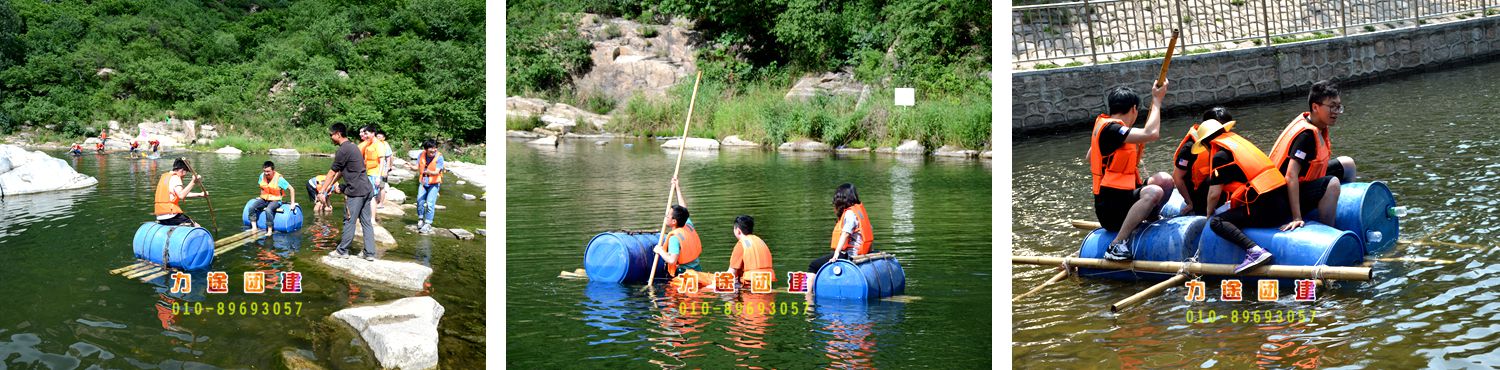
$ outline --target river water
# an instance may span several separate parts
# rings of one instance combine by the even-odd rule
[[[390,292],[333,274],[315,260],[336,246],[341,219],[307,218],[301,231],[259,240],[214,258],[213,270],[226,271],[231,278],[230,294],[205,296],[200,285],[192,295],[169,294],[165,277],[148,284],[107,273],[133,262],[131,238],[142,223],[149,221],[155,183],[162,172],[171,169],[171,160],[130,159],[123,155],[70,157],[60,150],[47,153],[66,160],[80,172],[98,178],[99,185],[85,189],[5,198],[0,204],[0,309],[0,367],[71,369],[76,368],[282,368],[282,351],[296,352],[323,366],[337,368],[379,368],[344,322],[329,318],[333,312],[353,305],[384,302],[405,297],[410,293]],[[468,241],[407,233],[403,225],[415,223],[414,210],[402,218],[386,217],[379,222],[394,235],[399,245],[381,257],[393,260],[416,260],[433,268],[429,289],[417,294],[432,296],[447,310],[439,324],[440,366],[447,368],[481,368],[484,362],[485,260],[484,236]],[[186,155],[207,180],[215,212],[212,217],[203,198],[185,200],[185,212],[211,229],[215,216],[222,231],[213,235],[218,238],[242,231],[240,213],[246,201],[259,193],[254,182],[266,155],[221,156],[212,154]],[[483,228],[484,201],[463,201],[461,193],[482,194],[481,188],[459,184],[450,176],[441,193],[436,223],[438,227]],[[259,296],[242,293],[243,271],[302,271],[303,294],[268,293]],[[222,313],[196,315],[172,314],[172,304],[201,304],[210,312],[223,303],[282,303],[300,308],[295,314],[233,316]],[[298,202],[311,209],[303,188],[308,178],[326,172],[332,159],[304,156],[295,158],[272,158],[298,194]],[[395,185],[414,200],[415,181]],[[341,197],[334,196],[336,215],[343,213]]]
[[[888,157],[782,154],[756,149],[687,154],[682,163],[683,188],[704,247],[700,260],[705,271],[727,270],[732,244],[731,222],[740,213],[756,217],[755,230],[771,248],[777,275],[806,266],[825,251],[834,219],[831,201],[834,188],[845,181],[855,184],[874,226],[875,248],[897,255],[907,274],[906,294],[921,298],[907,303],[811,305],[812,313],[734,314],[692,314],[676,307],[719,306],[737,298],[709,294],[686,297],[657,290],[641,293],[639,285],[624,286],[558,278],[560,272],[581,268],[585,243],[600,231],[623,229],[640,230],[658,228],[676,154],[649,140],[617,139],[599,147],[593,140],[566,140],[558,147],[536,147],[513,141],[507,143],[506,365],[513,368],[709,368],[904,367],[989,368],[991,347],[991,169],[989,161],[916,159],[900,160]],[[805,295],[779,293],[770,304],[804,304]]]
[[[1400,246],[1384,256],[1402,259],[1377,263],[1370,283],[1340,282],[1332,290],[1321,290],[1316,303],[1268,302],[1184,302],[1181,286],[1117,315],[1109,312],[1108,305],[1146,288],[1150,284],[1069,279],[1013,304],[1014,364],[1025,368],[1094,367],[1180,368],[1184,367],[1361,368],[1415,368],[1492,367],[1500,363],[1500,296],[1493,290],[1500,282],[1500,265],[1494,245],[1500,240],[1500,196],[1500,132],[1494,129],[1500,109],[1500,62],[1384,79],[1374,84],[1343,88],[1342,100],[1347,110],[1332,131],[1333,151],[1357,159],[1359,180],[1387,182],[1400,204],[1417,212],[1401,219],[1401,239],[1434,242],[1421,246]],[[1021,140],[1014,144],[1014,254],[1062,256],[1075,252],[1086,232],[1070,227],[1069,220],[1094,220],[1086,159],[1088,132],[1075,132]],[[1307,107],[1305,95],[1282,100],[1229,107],[1241,134],[1268,152],[1283,126]],[[1316,309],[1310,323],[1186,323],[1188,310]],[[1164,120],[1162,140],[1147,145],[1142,171],[1170,171],[1169,154],[1198,114]],[[1017,265],[1012,281],[1018,294],[1041,284],[1055,272],[1051,268]]]

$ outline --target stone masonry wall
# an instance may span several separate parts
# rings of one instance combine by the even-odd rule
[[[1174,57],[1167,77],[1173,82],[1167,97],[1166,111],[1201,109],[1208,106],[1289,94],[1304,94],[1311,84],[1320,79],[1329,79],[1344,84],[1453,63],[1500,59],[1500,16],[1469,21],[1258,48]],[[1012,78],[1012,132],[1019,136],[1034,132],[1086,128],[1094,116],[1105,111],[1105,92],[1115,86],[1127,85],[1142,95],[1142,106],[1149,106],[1149,85],[1157,77],[1162,60],[1157,59],[1078,67],[1016,72]]]

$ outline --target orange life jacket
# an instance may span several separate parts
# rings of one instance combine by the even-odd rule
[[[427,175],[426,172],[431,168],[436,166],[436,157],[433,158],[430,164],[429,164],[426,150],[423,150],[417,160],[418,177],[424,179],[420,183],[427,185],[438,184],[442,183],[442,175],[441,171],[436,175]],[[438,153],[438,157],[442,156]]]
[[[1099,139],[1103,129],[1112,123],[1118,123],[1128,128],[1132,124],[1112,118],[1106,114],[1102,114],[1097,117],[1095,122],[1090,145],[1089,160],[1092,177],[1092,190],[1095,195],[1099,194],[1101,187],[1107,187],[1125,190],[1135,190],[1141,182],[1138,172],[1138,166],[1144,145],[1140,144],[1125,143],[1113,152],[1108,154],[1102,153],[1099,144]]]
[[[684,225],[673,230],[668,233],[668,237],[663,239],[663,243],[669,245],[669,240],[674,237],[678,238],[680,248],[677,257],[676,261],[668,261],[667,265],[669,274],[675,275],[678,265],[689,263],[698,259],[701,253],[701,245],[699,237],[695,230],[690,226]]]
[[[267,201],[280,201],[284,195],[282,189],[279,185],[282,179],[282,175],[279,174],[279,172],[273,171],[271,180],[267,181],[264,174],[258,176],[258,183],[260,190],[260,198]]]
[[[177,204],[182,200],[171,193],[170,184],[170,179],[176,175],[168,171],[161,176],[157,186],[154,198],[154,214],[158,215],[179,214],[184,212]]]
[[[1189,169],[1189,179],[1191,184],[1190,188],[1200,188],[1204,186],[1212,169],[1212,153],[1205,151],[1203,153],[1197,154],[1192,165]],[[1196,131],[1199,125],[1195,123],[1188,133],[1178,145],[1177,148],[1182,148],[1182,146],[1192,141],[1192,133]]]
[[[381,170],[379,166],[380,160],[378,140],[372,139],[362,142],[358,146],[364,158],[364,163],[366,170],[366,174],[372,176],[377,176],[382,175]]]
[[[105,149],[104,148],[104,143],[102,142],[96,144],[96,149],[101,150]]]
[[[753,235],[745,235],[740,241],[736,247],[741,249],[739,254],[743,265],[740,278],[744,281],[750,281],[749,277],[749,273],[754,272],[770,272],[774,282],[775,276],[772,260],[772,256],[768,247],[760,237]]]
[[[857,248],[857,254],[866,254],[870,251],[873,240],[873,233],[867,213],[862,204],[856,204],[847,209],[845,213],[841,214],[832,232],[830,248],[837,251],[844,222],[844,218],[848,211],[853,211],[859,222],[859,232],[863,239],[861,244],[857,246],[852,246],[846,245],[846,248],[852,247]]]
[[[1307,159],[1307,166],[1305,174],[1298,176],[1299,182],[1309,182],[1325,176],[1332,151],[1327,131],[1319,129],[1308,121],[1309,113],[1304,112],[1296,117],[1283,131],[1278,138],[1270,155],[1271,162],[1279,167],[1289,159],[1293,140],[1304,131],[1311,130],[1317,144],[1316,153],[1309,153],[1313,157]],[[1297,176],[1289,173],[1285,176]]]
[[[1224,192],[1228,194],[1231,208],[1249,205],[1255,201],[1249,194],[1252,189],[1256,192],[1256,197],[1286,185],[1286,179],[1277,169],[1263,152],[1247,140],[1232,132],[1226,132],[1212,140],[1212,144],[1206,152],[1210,152],[1211,156],[1221,149],[1230,151],[1235,162],[1214,168],[1215,173],[1222,168],[1230,166],[1238,166],[1248,180],[1244,182],[1232,182],[1224,185]]]

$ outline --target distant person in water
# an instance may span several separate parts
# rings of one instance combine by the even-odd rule
[[[833,198],[833,206],[837,220],[832,232],[830,244],[832,251],[828,254],[814,260],[809,264],[808,272],[817,272],[822,266],[835,259],[848,259],[854,256],[862,255],[870,253],[873,242],[873,232],[867,211],[858,197],[857,190],[853,184],[845,183],[836,188]]]
[[[149,143],[150,147],[153,154],[158,152],[160,144],[159,140],[155,139],[153,139],[149,141]]]
[[[328,193],[319,193],[319,189],[322,188],[322,184],[326,179],[327,175],[318,175],[308,181],[306,186],[306,190],[310,199],[314,199],[315,203],[313,208],[315,215],[332,215],[332,206],[323,199],[330,193],[337,193],[339,190],[337,186],[328,187],[331,190],[324,190]]]
[[[267,237],[273,234],[276,213],[280,213],[280,209],[283,204],[281,201],[284,196],[291,196],[291,204],[295,204],[295,194],[288,183],[279,172],[275,171],[275,166],[273,162],[267,160],[263,165],[263,173],[256,179],[260,193],[250,208],[249,218],[252,230],[258,230],[257,220],[262,212],[268,212],[265,228]]]
[[[130,143],[130,147],[129,152],[131,156],[136,156],[139,152],[139,141],[133,140]]]
[[[79,144],[75,142],[71,147],[70,152],[70,154],[75,155],[75,156],[82,155],[82,146]]]
[[[154,213],[159,224],[175,226],[180,225],[198,227],[199,225],[186,216],[179,204],[183,199],[207,196],[207,192],[194,193],[190,192],[193,186],[202,178],[196,174],[184,185],[182,178],[188,173],[186,161],[180,157],[174,161],[172,170],[163,174],[158,181],[154,197]]]

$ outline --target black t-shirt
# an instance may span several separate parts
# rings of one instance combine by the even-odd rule
[[[1310,168],[1309,164],[1309,160],[1316,158],[1318,151],[1317,139],[1315,134],[1310,130],[1304,130],[1292,139],[1291,146],[1286,153],[1289,160],[1296,160],[1301,167],[1301,171],[1294,177],[1300,177],[1305,175]],[[1289,161],[1285,161],[1278,166],[1279,172],[1286,173]]]
[[[346,186],[343,191],[346,196],[353,197],[362,197],[369,196],[373,191],[373,187],[366,175],[363,155],[357,146],[351,141],[346,141],[338,147],[334,155],[334,159],[330,169],[335,172],[339,172]]]
[[[1244,183],[1248,181],[1243,171],[1238,165],[1229,165],[1234,163],[1233,154],[1229,151],[1221,148],[1213,156],[1211,161],[1213,168],[1217,169],[1213,173],[1209,182],[1212,185],[1223,185],[1236,182]]]
[[[1124,145],[1130,128],[1118,123],[1110,123],[1099,133],[1098,143],[1101,153],[1098,153],[1102,156],[1107,156]]]

